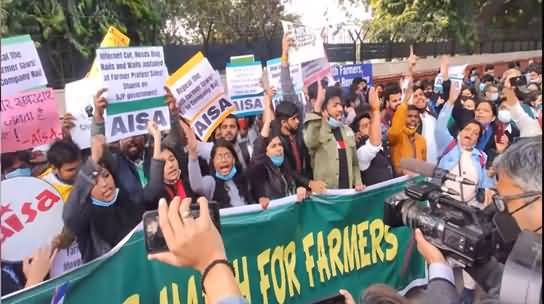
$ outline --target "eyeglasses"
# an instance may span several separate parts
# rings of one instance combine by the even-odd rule
[[[494,204],[498,211],[502,212],[507,211],[506,204],[511,201],[521,199],[525,200],[524,204],[513,211],[508,212],[511,214],[515,213],[520,210],[532,203],[537,199],[542,196],[542,192],[536,191],[529,191],[513,195],[505,196],[501,196],[498,194],[494,194],[492,199]]]
[[[229,161],[233,160],[233,158],[232,154],[228,153],[226,154],[216,154],[215,157],[216,159],[221,161],[222,160]]]

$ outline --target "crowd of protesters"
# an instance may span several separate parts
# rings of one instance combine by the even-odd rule
[[[496,74],[492,65],[486,66],[482,75],[475,69],[468,72],[462,84],[448,78],[448,57],[442,57],[440,71],[443,81],[436,86],[433,80],[412,78],[418,59],[413,53],[408,59],[409,71],[397,71],[405,75],[409,86],[404,90],[398,81],[372,87],[362,78],[355,79],[347,92],[335,84],[318,81],[305,88],[305,101],[299,100],[290,78],[288,53],[289,39],[285,36],[283,44],[281,80],[284,100],[273,107],[272,98],[277,88],[265,87],[265,108],[261,117],[239,118],[231,115],[224,119],[208,142],[199,141],[187,123],[178,114],[175,97],[166,89],[165,95],[171,114],[171,130],[162,133],[153,122],[148,123],[148,135],[130,137],[108,145],[104,136],[104,113],[108,103],[103,90],[97,91],[93,116],[91,148],[82,150],[70,139],[70,130],[73,126],[73,116],[68,113],[63,118],[64,138],[53,143],[45,154],[23,151],[2,154],[2,179],[24,176],[35,176],[49,183],[58,190],[65,202],[63,214],[64,229],[51,245],[37,252],[30,261],[11,267],[2,265],[2,295],[32,285],[47,277],[53,251],[65,248],[76,240],[84,263],[88,262],[108,252],[140,222],[144,211],[157,209],[161,197],[167,200],[204,197],[217,202],[221,208],[257,204],[266,210],[271,200],[292,195],[299,201],[314,193],[324,193],[328,189],[354,189],[362,192],[366,187],[404,175],[415,175],[400,166],[401,160],[411,158],[432,163],[454,174],[475,181],[475,187],[448,181],[446,186],[459,192],[457,199],[472,205],[482,207],[489,203],[495,187],[494,160],[520,138],[542,135],[542,73],[540,64],[532,63],[523,72],[515,62],[501,75]],[[469,275],[464,275],[465,301],[470,304],[475,286]],[[522,87],[511,86],[510,78],[525,76],[528,84]]]

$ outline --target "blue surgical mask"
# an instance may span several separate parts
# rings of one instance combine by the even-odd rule
[[[233,166],[230,172],[225,176],[221,175],[220,173],[216,171],[215,174],[216,177],[224,181],[228,181],[232,180],[237,173],[237,170],[235,166]]]
[[[116,188],[115,190],[114,197],[109,201],[105,201],[99,200],[95,198],[91,197],[91,203],[96,206],[103,207],[109,207],[113,205],[116,201],[119,193],[119,188]]]
[[[482,92],[483,92],[486,85],[485,83],[480,83],[479,86],[479,91]]]
[[[331,128],[335,129],[341,127],[343,125],[341,121],[339,121],[332,117],[329,117],[328,120],[328,124]]]
[[[18,177],[29,177],[32,175],[32,171],[31,168],[19,168],[12,171],[10,172],[5,175],[5,179],[8,179]]]
[[[436,84],[433,89],[434,93],[438,94],[442,94],[443,92],[443,86],[440,82],[440,84]]]
[[[280,155],[278,156],[269,156],[269,157],[274,165],[277,167],[279,167],[283,164],[284,160],[284,155]]]
[[[490,94],[490,97],[491,101],[495,101],[494,102],[498,100],[499,96],[499,94],[497,93],[494,93]]]

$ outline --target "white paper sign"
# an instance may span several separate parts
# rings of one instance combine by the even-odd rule
[[[75,126],[71,131],[71,135],[72,139],[81,149],[85,149],[91,147],[91,132],[92,116],[94,112],[94,98],[99,88],[99,83],[93,78],[85,78],[80,80],[72,82],[66,84],[64,92],[65,92],[65,106],[66,112],[71,113],[75,119]]]
[[[262,70],[261,62],[257,61],[257,62],[242,64],[227,64],[226,69],[226,75],[227,91],[231,101],[236,105],[236,112],[233,113],[238,116],[245,116],[256,115],[263,111],[263,100],[264,92],[261,84]]]
[[[168,72],[164,62],[163,47],[132,47],[130,48],[101,48],[96,50],[98,63],[101,75],[102,87],[107,88],[106,97],[110,104],[147,99],[160,96],[164,96],[164,83],[168,76]]]
[[[280,103],[283,99],[283,94],[281,82],[281,59],[279,58],[267,60],[267,71],[268,83],[270,87],[276,88],[276,95],[273,96],[273,102],[274,110],[276,105]],[[305,101],[303,89],[304,84],[303,81],[301,64],[289,64],[289,69],[291,81],[293,85],[295,93],[298,97],[298,100]]]
[[[462,86],[464,77],[464,72],[466,68],[469,65],[460,65],[456,66],[452,66],[448,68],[448,78],[450,79],[451,83],[452,86],[456,86],[460,88]],[[442,93],[442,88],[443,78],[441,73],[440,73],[436,76],[435,80],[434,87],[435,92],[440,93]]]
[[[285,21],[282,21],[282,24],[284,33],[288,33],[294,38],[294,45],[289,48],[289,62],[296,64],[305,62],[321,58],[326,57],[322,39],[319,31],[305,26]]]
[[[29,35],[24,35],[1,39],[1,95],[4,97],[16,95],[17,93],[31,89],[46,86],[47,82],[46,76],[44,72],[35,46]]]
[[[200,51],[175,72],[166,82],[172,93],[176,99],[179,112],[185,119],[189,120],[191,126],[199,138],[206,141],[213,131],[222,121],[225,118],[235,110],[233,103],[226,98],[220,75],[213,69],[211,65]]]
[[[49,273],[51,278],[55,278],[83,264],[81,254],[78,247],[78,243],[74,241],[71,246],[66,249],[59,250]]]
[[[1,252],[2,260],[19,261],[32,255],[35,250],[50,243],[61,231],[63,227],[62,213],[64,204],[59,193],[49,183],[33,177],[17,177],[1,181],[0,228]]]

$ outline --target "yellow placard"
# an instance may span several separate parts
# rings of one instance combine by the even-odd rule
[[[130,38],[113,26],[110,26],[100,45],[100,48],[121,47],[127,47],[130,42]],[[86,78],[92,78],[96,77],[99,73],[98,67],[96,63],[96,58],[93,63],[89,72],[86,76]]]

